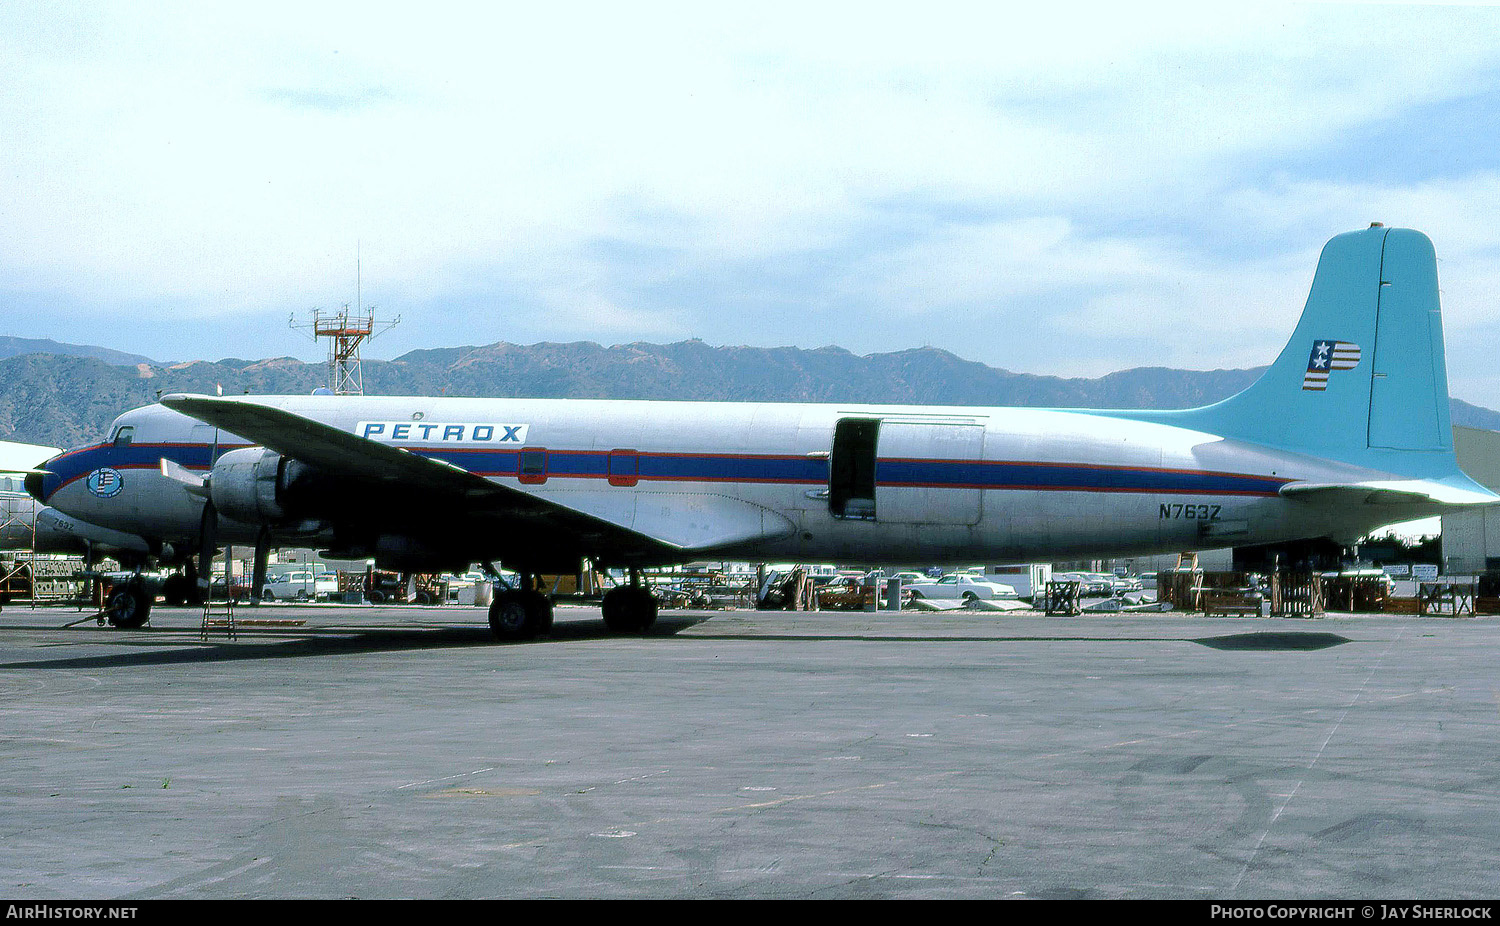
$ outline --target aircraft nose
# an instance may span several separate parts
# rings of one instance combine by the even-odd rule
[[[23,483],[25,491],[39,502],[45,503],[46,489],[46,480],[48,473],[47,467],[53,461],[49,460],[41,466],[40,470],[29,472],[24,478]]]

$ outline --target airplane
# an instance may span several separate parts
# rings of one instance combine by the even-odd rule
[[[0,441],[0,549],[10,550],[31,549],[35,535],[35,515],[41,506],[24,491],[24,477],[44,464],[46,460],[61,452],[59,448],[9,441]]]
[[[118,417],[106,442],[61,453],[26,481],[33,496],[79,518],[205,555],[224,542],[326,546],[328,557],[374,558],[381,568],[437,572],[501,563],[524,580],[495,594],[488,621],[500,639],[530,639],[551,627],[552,606],[533,584],[538,573],[574,571],[585,558],[631,576],[603,597],[603,618],[611,631],[640,633],[656,619],[656,604],[640,580],[640,569],[704,558],[796,562],[1004,562],[1150,554],[1329,537],[1347,544],[1386,524],[1500,500],[1460,471],[1453,450],[1434,249],[1425,234],[1378,224],[1330,239],[1322,251],[1302,316],[1281,354],[1254,384],[1222,402],[1182,411],[430,397],[172,395]]]
[[[150,551],[143,538],[85,523],[42,505],[24,490],[24,478],[37,470],[48,459],[61,452],[59,448],[9,441],[0,441],[0,550],[50,554],[83,554],[88,563],[101,556],[112,556],[127,564],[145,563]],[[21,565],[15,564],[10,569],[19,570]]]
[[[61,452],[60,448],[10,441],[0,441],[0,550],[26,550],[41,553],[98,553],[132,561],[132,554],[143,557],[149,554],[149,547],[142,538],[90,524],[66,516],[55,509],[42,506],[24,490],[24,478]]]

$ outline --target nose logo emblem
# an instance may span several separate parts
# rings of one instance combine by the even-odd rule
[[[104,467],[95,470],[88,474],[85,480],[85,484],[89,492],[101,498],[109,498],[118,494],[123,487],[123,480],[121,474],[113,468]]]

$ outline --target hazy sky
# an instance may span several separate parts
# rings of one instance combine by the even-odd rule
[[[1376,220],[1426,231],[1439,251],[1453,394],[1499,408],[1500,254],[1500,8],[1486,6],[1268,5],[875,4],[523,4],[3,3],[0,18],[0,333],[107,345],[164,360],[324,355],[287,317],[354,301],[356,253],[363,265],[363,301],[402,323],[370,344],[365,357],[391,357],[415,348],[496,342],[705,340],[714,344],[841,346],[862,354],[930,345],[1010,370],[1092,376],[1133,366],[1238,367],[1269,363],[1291,332],[1325,239]]]

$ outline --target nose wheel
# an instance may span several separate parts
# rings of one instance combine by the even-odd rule
[[[104,610],[105,616],[113,626],[124,629],[135,629],[144,626],[149,618],[152,601],[152,597],[147,593],[143,581],[137,576],[123,584],[116,586],[110,594]]]

